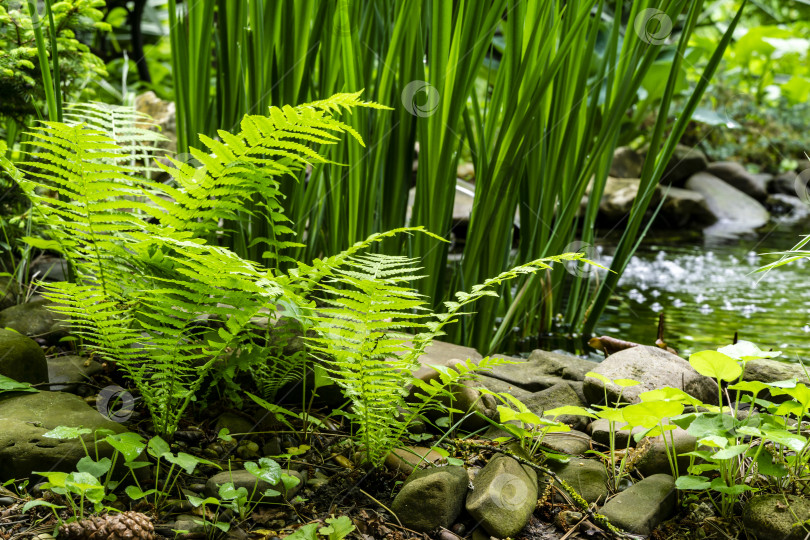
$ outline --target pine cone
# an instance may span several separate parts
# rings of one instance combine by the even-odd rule
[[[122,513],[92,516],[84,520],[63,525],[59,530],[58,538],[68,540],[154,540],[155,536],[153,525],[147,516],[138,512],[131,511]]]

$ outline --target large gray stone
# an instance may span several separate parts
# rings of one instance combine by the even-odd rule
[[[679,228],[683,227],[694,228],[701,228],[715,223],[718,219],[709,208],[704,197],[700,193],[682,188],[668,187],[664,192],[665,199],[656,222],[657,224],[664,223],[670,228]]]
[[[572,458],[564,463],[547,460],[546,465],[557,474],[560,479],[570,486],[585,500],[589,503],[600,503],[606,500],[608,493],[608,475],[603,463],[594,459]],[[547,477],[545,483],[551,480]]]
[[[696,148],[678,144],[675,149],[672,156],[667,165],[661,179],[661,184],[672,185],[677,187],[681,187],[686,179],[695,174],[706,169],[708,165],[708,161],[704,153],[700,150]]]
[[[757,381],[765,383],[771,383],[781,381],[794,380],[806,384],[810,384],[810,380],[807,378],[800,364],[790,363],[772,359],[756,359],[747,361],[744,366],[743,377],[743,381]],[[764,399],[768,399],[775,402],[782,402],[790,399],[788,395],[772,394],[766,390],[758,394],[758,398]]]
[[[689,178],[686,184],[687,188],[698,192],[703,195],[709,208],[718,219],[718,223],[706,230],[706,234],[739,233],[750,232],[768,223],[770,215],[764,206],[753,198],[711,174],[701,172]]]
[[[615,178],[609,176],[606,181],[599,207],[600,215],[610,223],[614,223],[624,219],[629,215],[636,198],[640,185],[640,179],[636,178]],[[660,186],[655,185],[652,189],[654,190],[650,204],[653,208],[660,202],[662,195]]]
[[[416,472],[409,477],[392,503],[391,508],[403,525],[418,532],[428,532],[439,527],[450,528],[460,514],[468,490],[469,478],[464,467],[447,466],[421,470]]]
[[[536,472],[531,468],[521,464],[515,459],[505,455],[498,455],[491,459],[489,463],[478,473],[473,481],[473,488],[467,496],[466,509],[475,520],[490,534],[499,538],[512,537],[522,530],[527,523],[536,505],[538,496],[538,482]]]
[[[47,365],[49,384],[50,391],[73,391],[78,384],[88,381],[94,375],[102,370],[102,365],[96,361],[86,357],[67,355],[69,356],[62,356],[52,357],[47,360]]]
[[[39,299],[30,302],[10,307],[0,312],[0,328],[10,328],[22,334],[32,337],[43,338],[54,343],[67,334],[68,326],[64,316],[55,313],[48,309],[49,301],[45,299]]]
[[[609,175],[618,178],[640,178],[644,162],[643,156],[634,150],[626,146],[615,149]]]
[[[790,494],[765,494],[756,495],[748,501],[743,510],[743,522],[746,532],[758,540],[802,540],[806,538],[808,533],[802,525],[810,519],[810,499]]]
[[[287,489],[280,480],[274,484],[261,480],[246,470],[238,469],[239,470],[223,471],[208,479],[205,485],[205,492],[207,496],[217,497],[221,485],[228,483],[233,483],[235,488],[244,487],[248,492],[251,501],[266,503],[282,502],[284,500],[292,500],[299,491],[305,482],[305,478],[296,470],[282,469],[283,474],[297,478],[299,482],[294,486]],[[264,496],[264,492],[269,489],[273,489],[281,494],[273,496]]]
[[[16,280],[7,276],[0,276],[0,311],[16,304],[21,294],[21,290]]]
[[[724,181],[730,185],[760,202],[764,202],[767,196],[767,178],[763,176],[758,176],[749,172],[739,163],[731,161],[720,161],[709,164],[706,172]]]
[[[648,477],[621,492],[607,502],[600,511],[614,525],[632,534],[648,535],[661,523],[672,515],[675,509],[676,497],[675,481],[672,476],[665,474],[657,474]]]
[[[48,367],[44,353],[40,346],[30,338],[10,330],[0,330],[0,374],[20,382],[25,382],[33,384],[39,384],[48,382]]]
[[[674,451],[677,456],[678,474],[685,474],[691,458],[682,454],[696,450],[697,439],[681,428],[677,428],[667,433],[665,442],[663,436],[649,437],[641,441],[637,446],[643,453],[636,462],[635,469],[645,476],[673,472],[667,453],[667,448],[671,443],[674,447]]]
[[[528,391],[535,392],[546,389],[564,380],[581,381],[585,379],[585,373],[594,369],[598,363],[572,355],[561,354],[537,349],[533,351],[527,360],[505,357],[517,363],[497,366],[484,374],[488,377],[499,379],[507,383]]]
[[[640,402],[639,394],[654,389],[668,386],[680,389],[706,403],[716,403],[716,382],[697,373],[685,359],[657,347],[637,346],[610,355],[593,371],[611,380],[628,379],[637,381],[641,384],[623,389],[614,384],[607,384],[608,400],[613,406],[621,391],[622,401],[630,403]],[[605,383],[595,378],[587,377],[584,384],[585,395],[590,404],[601,404],[604,400]]]
[[[13,478],[21,479],[30,476],[33,471],[73,471],[78,460],[86,455],[78,439],[61,440],[43,437],[43,434],[59,426],[82,427],[92,429],[108,429],[118,433],[126,430],[123,425],[107,419],[78,396],[62,392],[40,392],[23,395],[0,395],[0,478],[0,482]],[[100,456],[110,456],[113,450],[103,443],[99,448]],[[85,444],[92,449],[93,439],[92,434],[84,436]]]

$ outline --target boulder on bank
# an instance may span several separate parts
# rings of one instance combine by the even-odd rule
[[[629,147],[625,146],[616,148],[614,153],[610,171],[610,176],[618,178],[640,178],[644,162],[644,157],[639,153]]]
[[[538,497],[538,482],[536,472],[531,468],[521,464],[513,458],[505,455],[497,455],[478,473],[472,483],[474,487],[467,496],[466,509],[475,520],[489,533],[498,538],[512,537],[522,530],[528,522],[536,505]]]
[[[617,178],[609,176],[606,181],[599,207],[601,217],[610,222],[617,222],[625,218],[630,212],[637,196],[641,181],[637,178]],[[650,203],[650,207],[654,207],[661,201],[661,187],[657,185],[650,187],[654,191]]]
[[[446,466],[426,469],[415,472],[406,481],[392,503],[391,508],[403,525],[418,532],[428,532],[439,527],[449,528],[459,516],[467,495],[469,480],[467,472],[463,467]]]
[[[533,351],[527,360],[496,355],[492,356],[496,358],[500,357],[515,361],[515,363],[497,366],[488,372],[484,372],[486,377],[499,380],[513,386],[529,392],[538,392],[565,381],[583,381],[586,373],[597,367],[598,363],[572,355],[556,353],[537,349]]]
[[[708,234],[721,234],[726,232],[736,234],[752,231],[768,223],[770,216],[765,207],[756,200],[711,174],[701,172],[691,176],[686,183],[686,187],[703,195],[709,208],[718,219],[717,223],[705,231]]]
[[[724,181],[735,188],[760,202],[764,202],[767,197],[767,182],[770,176],[756,175],[747,171],[744,166],[739,163],[731,161],[720,161],[709,164],[706,172]]]
[[[705,170],[708,166],[708,160],[705,154],[699,149],[680,144],[677,144],[672,156],[667,165],[661,179],[661,183],[665,185],[672,185],[681,188],[687,179],[695,174]]]
[[[62,392],[42,392],[20,395],[0,394],[0,479],[0,483],[13,478],[20,479],[29,477],[33,471],[74,471],[77,461],[86,455],[79,439],[57,439],[42,437],[45,433],[59,426],[82,427],[93,430],[105,428],[117,433],[125,431],[122,424],[107,419],[78,396]],[[99,457],[108,457],[112,456],[112,449],[106,443],[99,446]],[[82,437],[89,448],[93,448],[92,433]]]
[[[716,403],[716,382],[697,373],[688,361],[676,355],[659,348],[646,346],[636,346],[610,355],[592,371],[612,380],[629,379],[637,381],[641,384],[623,389],[613,384],[606,384],[594,377],[586,377],[584,385],[584,392],[589,404],[599,404],[603,401],[606,386],[610,404],[614,403],[621,393],[622,401],[630,403],[639,403],[639,394],[653,389],[669,386],[680,389],[706,403]]]
[[[0,333],[0,374],[20,382],[26,382],[32,384],[48,383],[48,366],[45,355],[41,347],[30,338],[17,332],[3,329]]]
[[[808,535],[803,525],[810,517],[810,500],[801,496],[789,494],[765,494],[754,496],[745,506],[743,510],[743,522],[746,532],[758,540],[770,540],[774,539],[787,540],[803,540]]]
[[[0,328],[10,328],[20,333],[31,337],[42,338],[54,343],[67,334],[68,326],[65,316],[56,313],[47,308],[52,303],[44,298],[7,308],[0,312]]]
[[[615,496],[603,506],[600,512],[606,516],[613,525],[633,534],[648,535],[661,523],[674,513],[676,500],[676,490],[674,478],[667,474],[657,474],[648,477]]]
[[[657,219],[666,223],[670,228],[693,227],[702,227],[714,224],[718,219],[709,208],[704,197],[700,193],[686,189],[673,187],[669,187],[664,190],[665,199]]]

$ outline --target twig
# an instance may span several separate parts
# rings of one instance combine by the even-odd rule
[[[360,488],[358,486],[357,490],[365,495],[380,506],[391,514],[396,520],[400,527],[404,527],[396,514],[389,508],[383,504],[375,498]]]

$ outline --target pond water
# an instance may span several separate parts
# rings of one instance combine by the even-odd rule
[[[801,260],[765,273],[755,273],[758,268],[779,258],[767,254],[792,248],[803,234],[810,234],[810,224],[805,218],[798,223],[777,222],[757,234],[739,237],[709,237],[675,241],[671,238],[650,235],[640,247],[621,279],[615,295],[597,327],[596,333],[651,345],[656,341],[659,313],[664,312],[666,321],[665,341],[683,356],[700,350],[711,349],[731,343],[735,332],[743,339],[757,343],[761,348],[782,351],[784,360],[810,360],[810,261]],[[600,250],[600,262],[609,263],[612,247],[608,246]]]

